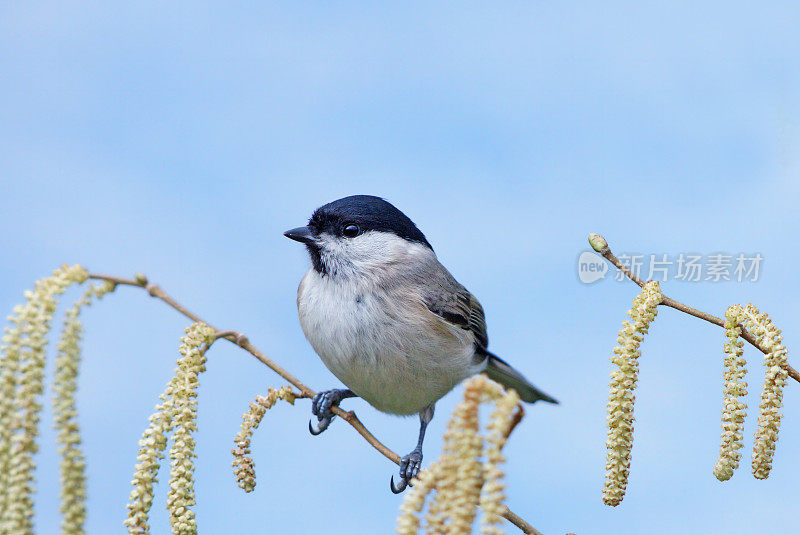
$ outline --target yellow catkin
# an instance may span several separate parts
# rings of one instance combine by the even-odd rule
[[[744,311],[740,305],[733,305],[726,310],[724,327],[726,332],[727,341],[724,346],[725,360],[724,358],[725,371],[723,377],[724,382],[723,393],[722,428],[720,453],[713,472],[716,478],[722,481],[730,479],[738,466],[741,455],[740,450],[743,445],[743,430],[747,407],[743,397],[747,394],[747,384],[744,380],[746,372],[746,362],[743,356],[742,342],[739,338],[741,334],[741,329],[738,324]]]
[[[452,420],[457,430],[452,436],[452,442],[449,449],[453,457],[452,462],[447,465],[451,470],[455,482],[450,493],[443,495],[443,510],[448,511],[450,523],[448,532],[454,535],[471,533],[482,484],[480,457],[482,450],[482,440],[479,434],[478,411],[485,381],[477,381],[467,385],[459,417]]]
[[[145,534],[150,532],[149,513],[153,500],[153,489],[167,442],[167,436],[174,428],[173,445],[170,451],[171,467],[171,476],[167,500],[172,533],[193,534],[197,531],[194,514],[190,507],[194,505],[193,471],[194,441],[192,434],[196,429],[196,392],[198,374],[205,370],[205,351],[213,339],[214,329],[203,323],[196,323],[186,329],[186,336],[181,338],[180,357],[177,362],[176,373],[160,396],[160,402],[149,419],[149,425],[139,442],[139,448],[128,506],[128,515],[124,523],[130,534]]]
[[[284,400],[293,405],[296,396],[289,385],[277,389],[270,387],[266,396],[258,396],[250,404],[248,411],[244,413],[240,430],[234,439],[235,447],[231,452],[234,458],[232,464],[238,486],[247,492],[252,492],[255,487],[255,465],[250,453],[251,436],[258,427],[266,412],[279,400]]]
[[[745,306],[731,307],[733,311],[733,320],[745,327],[755,337],[757,345],[768,352],[764,357],[764,363],[766,370],[759,409],[758,426],[755,433],[752,460],[752,471],[755,478],[766,479],[770,472],[782,416],[780,410],[782,406],[783,390],[789,373],[784,369],[787,363],[787,351],[782,342],[781,330],[776,328],[766,313],[762,313],[752,303]]]
[[[426,518],[425,530],[429,534],[470,534],[479,505],[483,509],[482,530],[487,534],[503,533],[497,526],[504,496],[503,475],[500,465],[504,460],[500,452],[505,443],[513,417],[513,412],[519,403],[519,397],[513,390],[505,393],[500,385],[481,375],[467,381],[463,399],[456,407],[448,423],[441,457],[421,473],[404,499],[397,522],[397,532],[404,535],[416,534],[421,527],[421,515],[427,496],[433,495]],[[478,413],[480,404],[490,400],[496,405],[488,423],[488,436],[485,442],[479,433]]]
[[[61,531],[62,535],[83,535],[86,515],[86,489],[85,458],[80,448],[81,441],[78,423],[75,395],[80,357],[80,344],[83,330],[79,315],[83,307],[91,305],[93,299],[99,299],[116,287],[113,283],[107,282],[91,286],[83,295],[66,313],[58,348],[54,386],[53,404],[55,427],[57,431],[57,441],[60,445],[61,461],[60,465],[61,479],[61,510],[62,516]]]
[[[33,291],[25,291],[26,304],[15,306],[8,320],[12,325],[5,328],[2,340],[0,363],[0,533],[17,534],[33,534],[34,453],[38,450],[36,439],[42,405],[39,400],[42,393],[48,332],[58,303],[58,298],[71,284],[82,284],[88,277],[86,270],[78,265],[62,267],[54,271],[52,275],[36,282]]]
[[[478,431],[477,408],[480,399],[477,390],[479,385],[469,382],[465,388],[463,401],[457,404],[448,422],[444,436],[444,443],[440,459],[430,467],[432,480],[430,488],[435,491],[426,517],[427,533],[433,535],[444,535],[448,533],[449,509],[454,501],[457,493],[458,451],[458,444],[464,444],[468,436],[476,436]]]
[[[519,404],[519,397],[516,391],[510,390],[503,395],[496,398],[496,407],[489,420],[486,453],[483,478],[484,482],[481,492],[479,504],[483,512],[482,523],[482,533],[489,535],[501,535],[505,532],[497,525],[503,521],[501,515],[505,498],[502,465],[505,460],[502,454],[502,449],[506,442],[513,420],[514,412]]]
[[[631,321],[625,320],[617,338],[619,345],[614,348],[611,360],[618,368],[611,373],[609,400],[607,406],[608,437],[607,442],[606,480],[603,491],[603,500],[606,505],[615,506],[621,503],[625,493],[629,472],[633,440],[634,408],[634,392],[638,376],[638,359],[640,355],[640,345],[657,313],[657,306],[663,299],[658,281],[647,282],[641,292],[633,301],[632,309],[628,313]]]
[[[196,323],[186,329],[186,335],[182,337],[179,351],[182,356],[177,362],[175,387],[173,391],[173,429],[172,446],[169,453],[170,459],[170,478],[167,503],[173,535],[195,535],[197,531],[195,515],[191,508],[196,504],[193,479],[195,450],[195,440],[192,434],[197,431],[197,392],[199,374],[205,371],[205,351],[212,342],[215,330],[204,323]]]
[[[397,520],[397,531],[402,534],[417,534],[420,526],[420,519],[419,515],[424,507],[427,496],[435,489],[437,482],[441,480],[442,464],[435,463],[428,468],[421,471],[416,480],[413,487],[409,489],[401,505],[401,512]],[[437,522],[432,526],[429,512],[428,533],[444,533],[445,526]]]

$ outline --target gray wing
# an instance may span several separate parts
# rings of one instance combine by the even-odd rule
[[[431,285],[426,285],[429,291],[425,301],[429,310],[446,321],[472,332],[477,343],[483,348],[488,347],[488,338],[483,308],[475,297],[452,277],[453,276],[444,269],[433,286],[434,290],[430,291]]]
[[[477,346],[475,353],[476,358],[485,358],[487,362],[485,372],[489,378],[500,383],[507,388],[512,388],[518,392],[522,400],[531,403],[540,400],[558,404],[556,400],[543,392],[533,385],[521,374],[507,363],[487,350],[488,342],[484,313],[482,307],[476,298],[452,277],[448,271],[439,265],[439,269],[428,272],[424,282],[426,307],[434,314],[448,322],[473,333]]]

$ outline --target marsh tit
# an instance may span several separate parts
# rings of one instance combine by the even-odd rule
[[[346,398],[359,396],[381,412],[400,415],[420,414],[420,426],[417,447],[400,462],[400,485],[390,485],[394,492],[401,492],[420,469],[425,431],[433,416],[435,403],[463,380],[477,373],[484,373],[507,388],[515,388],[523,401],[531,403],[541,400],[552,403],[558,402],[539,390],[507,363],[487,350],[488,340],[483,309],[477,299],[459,283],[439,261],[426,237],[407,216],[388,202],[376,196],[356,195],[337,200],[316,209],[306,226],[286,231],[285,236],[306,245],[312,265],[300,282],[297,297],[300,322],[305,335],[327,368],[348,388],[319,392],[312,401],[311,433],[317,435],[326,430],[334,416],[330,409]]]

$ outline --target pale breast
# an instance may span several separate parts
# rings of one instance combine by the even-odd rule
[[[307,338],[328,369],[350,389],[381,411],[397,414],[412,414],[435,402],[465,378],[481,370],[473,361],[473,338],[469,332],[447,323],[431,313],[419,298],[377,285],[367,279],[347,283],[335,282],[311,269],[303,279],[298,290],[298,307],[301,325]]]

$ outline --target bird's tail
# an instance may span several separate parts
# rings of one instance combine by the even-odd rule
[[[558,401],[541,391],[529,382],[526,378],[507,363],[495,355],[484,350],[487,356],[487,366],[484,372],[489,378],[499,383],[507,388],[512,388],[517,391],[521,400],[526,402],[531,403],[541,400],[551,403],[558,404]]]

